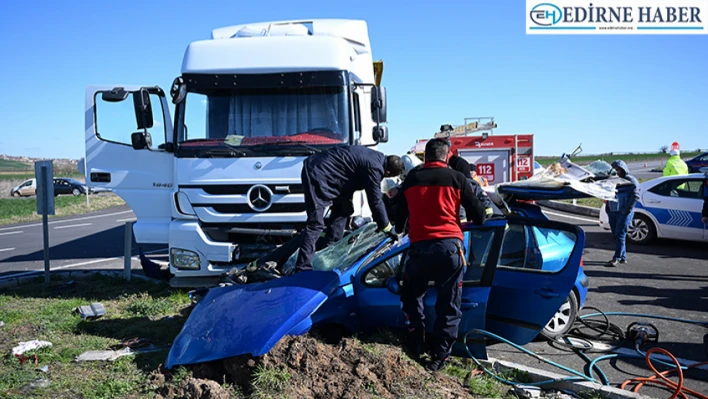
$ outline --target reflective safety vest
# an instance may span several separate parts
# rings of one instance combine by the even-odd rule
[[[684,175],[689,173],[687,164],[677,155],[670,157],[667,161],[665,167],[663,171],[663,176]]]

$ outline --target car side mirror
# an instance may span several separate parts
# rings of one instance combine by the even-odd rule
[[[393,277],[389,277],[386,281],[386,286],[388,290],[392,293],[396,295],[400,295],[400,285],[395,276],[391,276]]]
[[[135,150],[139,150],[147,148],[151,145],[151,138],[149,133],[141,132],[136,132],[131,134],[131,138],[132,146]]]
[[[378,143],[384,143],[388,142],[389,138],[388,129],[386,126],[375,126],[373,129],[372,135],[374,140]]]
[[[371,94],[372,97],[371,106],[372,117],[375,123],[387,123],[387,112],[386,89],[383,87],[377,86],[373,86]]]

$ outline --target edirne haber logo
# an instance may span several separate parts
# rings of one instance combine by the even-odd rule
[[[560,0],[552,3],[535,0],[527,0],[526,34],[708,34],[708,0],[602,0],[598,1]]]

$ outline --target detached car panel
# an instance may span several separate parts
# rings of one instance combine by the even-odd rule
[[[267,282],[210,289],[205,297],[197,304],[171,349],[166,366],[170,368],[182,364],[190,364],[226,358],[243,354],[260,355],[265,353],[284,336],[304,334],[315,324],[339,324],[355,331],[381,327],[404,328],[404,318],[400,304],[400,296],[386,287],[386,281],[399,273],[404,264],[409,243],[407,237],[396,243],[377,231],[375,223],[369,223],[353,232],[335,244],[317,253],[313,265],[315,271],[297,273]],[[464,279],[460,339],[474,329],[487,329],[523,345],[537,336],[561,305],[570,291],[577,276],[584,240],[582,233],[577,227],[567,224],[520,218],[516,220],[492,219],[479,226],[465,223],[467,266]],[[519,224],[524,227],[538,227],[528,245],[539,247],[534,263],[539,269],[529,267],[506,270],[496,267],[504,253],[504,237]],[[436,291],[431,287],[425,299],[426,328],[433,330]],[[486,358],[485,340],[471,336],[467,346],[475,357]],[[284,271],[292,270],[297,254],[297,250],[282,267]],[[459,356],[467,356],[459,341],[453,352]],[[554,252],[547,246],[562,245],[564,249]],[[543,270],[544,264],[554,270]]]

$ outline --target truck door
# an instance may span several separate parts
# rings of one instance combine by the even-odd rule
[[[511,174],[509,161],[511,153],[507,150],[460,150],[458,155],[470,163],[476,165],[477,169],[477,174],[487,179],[490,185],[511,181]]]
[[[107,86],[88,88],[86,92],[85,133],[86,181],[88,186],[109,189],[122,198],[133,210],[138,220],[133,228],[137,243],[167,243],[172,210],[172,198],[174,175],[172,148],[172,126],[168,104],[163,90],[156,86],[152,87],[126,86],[119,87]]]

